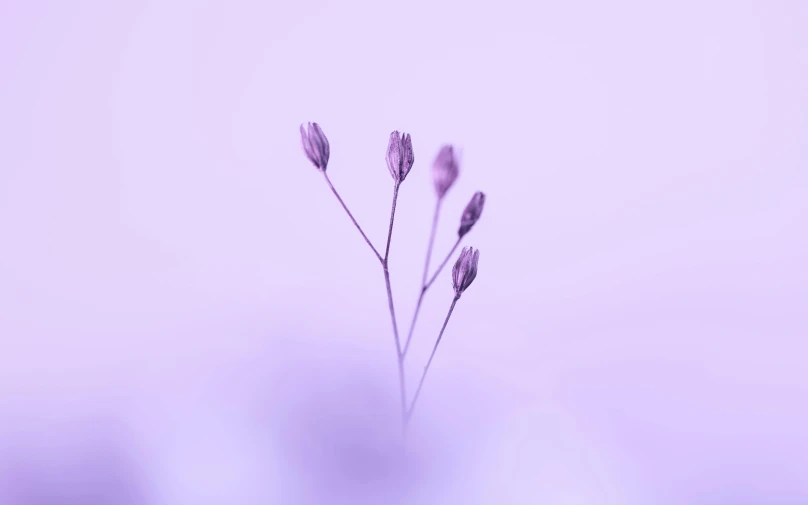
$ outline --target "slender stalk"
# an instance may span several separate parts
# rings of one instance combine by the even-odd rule
[[[411,340],[414,330],[415,326],[420,310],[423,299],[426,292],[426,287],[422,286],[414,312],[405,344],[402,353],[403,356],[406,356]]]
[[[450,251],[439,266],[438,268],[430,279],[425,285],[424,289],[428,289],[434,282],[439,274],[445,266],[449,261],[459,245],[460,245],[462,238],[458,236],[458,238]]]
[[[398,181],[394,186],[392,206],[387,241],[385,250],[385,254],[382,260],[385,281],[389,307],[392,323],[396,350],[399,380],[400,398],[402,414],[402,426],[406,429],[407,405],[406,385],[402,349],[397,326],[391,285],[388,265],[389,255],[396,208],[399,185]]]
[[[425,264],[422,279],[421,288],[412,319],[407,337],[402,353],[405,357],[413,334],[415,325],[426,290],[428,271],[436,234],[442,200],[440,197],[436,204],[426,256]]]
[[[424,269],[422,279],[422,286],[426,285],[427,278],[430,260],[434,244],[441,206],[442,198],[439,198],[437,201],[434,214],[427,251]]]
[[[430,367],[445,330],[456,304],[460,297],[459,295],[455,295],[451,304],[449,310],[429,358],[423,372],[414,396],[406,416],[406,422],[408,422],[411,417],[428,371]]]
[[[386,246],[384,258],[384,263],[388,261],[390,247],[395,214],[399,187],[400,183],[396,182],[394,186],[394,191],[393,196],[391,213]]]
[[[379,261],[383,264],[385,263],[378,251],[373,245],[352,214],[331,182],[330,179],[324,170],[323,174],[327,183],[338,200],[352,221],[353,223],[372,250]],[[388,250],[389,248],[389,235],[388,237]],[[391,225],[392,227],[392,220]]]
[[[403,356],[406,356],[411,340],[423,300],[426,292],[446,265],[461,242],[461,238],[458,238],[450,251],[428,282],[426,281],[427,273],[427,269],[425,268],[421,290],[418,298],[406,341],[402,352]],[[430,239],[430,245],[427,254],[427,261],[426,265],[428,266],[430,256],[437,222],[438,209],[436,209],[435,219],[434,217],[432,235]]]
[[[392,295],[392,290],[390,280],[389,271],[386,265],[384,267],[384,275],[386,286],[389,308],[391,316],[396,347],[398,371],[399,380],[400,398],[402,413],[402,421],[406,424],[407,400],[403,357],[401,350],[399,338]]]

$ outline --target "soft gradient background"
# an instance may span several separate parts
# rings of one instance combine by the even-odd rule
[[[808,504],[808,311],[808,30],[808,2],[792,1],[438,1],[22,1],[0,0],[0,502],[5,505],[394,503],[611,504]],[[462,174],[445,203],[435,257],[450,248],[462,208],[476,189],[488,193],[486,212],[465,243],[481,248],[480,273],[454,314],[418,408],[407,472],[389,455],[397,408],[395,361],[381,273],[371,254],[299,147],[298,124],[318,120],[332,143],[331,178],[372,239],[380,245],[386,231],[392,185],[383,156],[392,129],[411,132],[417,163],[402,188],[391,262],[400,324],[405,330],[415,302],[434,200],[429,174],[432,159],[444,141],[462,148]],[[409,366],[411,389],[452,298],[446,271],[426,298]]]

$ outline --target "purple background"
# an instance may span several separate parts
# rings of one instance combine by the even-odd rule
[[[418,503],[689,504],[808,504],[808,373],[805,366],[808,334],[808,170],[808,3],[801,1],[537,2],[179,1],[0,1],[0,503],[308,503],[372,500],[364,470],[354,470],[358,491],[331,467],[380,467],[354,449],[380,453],[395,423],[396,372],[382,277],[368,249],[301,150],[298,124],[318,120],[332,143],[330,177],[375,244],[382,245],[393,183],[383,161],[387,138],[393,128],[411,132],[417,161],[402,189],[390,263],[401,328],[406,328],[415,302],[434,200],[428,169],[442,142],[462,148],[461,178],[446,197],[435,259],[450,248],[462,208],[476,189],[489,195],[484,215],[464,243],[481,249],[480,274],[455,311],[421,399],[413,435],[421,455]],[[452,297],[446,271],[427,296],[407,369],[412,387]]]

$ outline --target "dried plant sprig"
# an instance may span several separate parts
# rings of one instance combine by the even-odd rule
[[[455,295],[452,301],[448,312],[421,377],[412,401],[406,415],[407,424],[411,418],[425,380],[427,374],[454,309],[464,291],[469,287],[476,277],[479,257],[479,250],[475,250],[470,247],[464,247],[453,268],[453,284]]]
[[[402,416],[402,427],[406,429],[407,396],[406,391],[406,378],[404,366],[404,356],[396,320],[389,268],[389,256],[396,210],[399,188],[414,164],[414,154],[410,135],[393,131],[390,136],[386,158],[388,168],[394,180],[394,186],[388,232],[384,255],[382,259],[382,265],[389,308],[393,330],[396,352],[399,380],[400,400]]]
[[[475,279],[479,252],[469,248],[464,249],[453,270],[453,283],[455,295],[412,402],[408,409],[407,400],[404,360],[425,291],[431,286],[458,246],[463,237],[473,226],[480,217],[485,198],[481,192],[476,193],[464,211],[457,240],[449,253],[431,278],[427,281],[429,266],[441,205],[443,198],[458,176],[459,169],[452,145],[443,146],[433,165],[433,182],[438,196],[422,279],[422,288],[406,344],[403,348],[400,341],[390,278],[389,259],[399,189],[414,164],[411,135],[395,131],[391,133],[386,154],[386,162],[394,182],[391,210],[386,243],[383,256],[364,232],[333,185],[326,171],[330,156],[330,146],[327,138],[318,123],[309,123],[307,128],[301,125],[300,129],[303,148],[307,157],[322,174],[331,190],[382,266],[396,349],[399,377],[402,423],[405,432],[411,414],[421,390],[425,377],[455,306],[461,295]]]
[[[485,203],[486,197],[483,192],[479,191],[474,194],[465,208],[461,218],[461,222],[458,235],[458,238],[449,253],[444,259],[426,285],[428,288],[435,281],[438,275],[446,265],[463,238],[472,228],[481,216]]]
[[[437,196],[436,204],[430,233],[420,291],[403,351],[406,356],[425,294],[431,283],[427,282],[429,267],[439,220],[440,211],[444,196],[459,176],[459,163],[455,155],[453,146],[448,144],[441,147],[433,163],[432,168],[433,183]],[[440,271],[459,243],[458,239],[436,274]]]
[[[485,194],[481,192],[476,192],[472,197],[464,210],[461,220],[460,230],[464,233],[459,233],[457,239],[449,252],[429,280],[426,280],[428,267],[441,203],[441,199],[439,199],[436,208],[430,240],[427,252],[427,259],[421,289],[405,343],[403,353],[406,357],[411,342],[417,320],[423,300],[427,291],[452,256],[464,237],[471,229],[480,217],[485,203]]]
[[[394,305],[389,269],[389,254],[396,209],[399,187],[402,180],[396,180],[394,187],[391,212],[388,231],[385,253],[382,262],[384,276],[389,308],[392,322],[396,352],[399,379],[400,399],[402,415],[402,424],[404,429],[406,429],[407,420],[406,415],[407,408],[406,381],[404,366],[404,356],[399,335]],[[409,152],[412,153],[411,141],[410,143]]]
[[[399,133],[395,130],[391,135],[387,153],[387,163],[395,182],[388,232],[384,256],[379,253],[356,220],[334,186],[327,174],[326,169],[330,154],[330,146],[326,136],[317,123],[309,123],[308,128],[300,127],[302,144],[305,154],[318,170],[323,174],[326,181],[335,196],[382,266],[385,282],[389,308],[393,329],[398,367],[401,410],[402,414],[402,424],[406,426],[407,400],[403,353],[398,331],[389,272],[388,262],[397,202],[399,186],[409,172],[414,163],[414,157],[411,138],[409,134],[402,134],[399,138]]]

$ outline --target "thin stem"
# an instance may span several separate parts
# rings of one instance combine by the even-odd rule
[[[383,268],[389,307],[392,323],[396,350],[399,380],[400,398],[402,414],[402,427],[406,430],[407,408],[406,383],[405,379],[403,355],[397,326],[391,285],[388,264],[392,233],[395,215],[399,184],[400,183],[396,182],[394,189],[388,234],[384,258],[381,260]]]
[[[450,251],[435,272],[428,282],[425,284],[424,289],[428,289],[434,282],[439,274],[451,258],[461,241],[463,237],[458,237],[458,238]]]
[[[408,350],[420,310],[427,288],[427,280],[429,265],[434,244],[439,217],[442,199],[438,199],[436,204],[426,256],[421,288],[412,319],[407,337],[402,353],[405,357]]]
[[[433,248],[439,217],[442,199],[439,198],[437,201],[434,214],[427,251],[424,269],[422,279],[422,286],[426,285],[429,267],[429,264]]]
[[[396,347],[399,380],[400,398],[402,413],[402,422],[406,425],[406,415],[407,409],[406,405],[407,399],[403,357],[400,345],[393,301],[389,272],[386,265],[384,265],[384,275],[388,299],[389,308],[391,316]]]
[[[404,349],[402,353],[405,357],[410,347],[410,343],[412,340],[412,335],[415,331],[415,324],[418,320],[418,315],[421,311],[421,303],[423,303],[426,292],[432,284],[449,261],[460,243],[461,238],[458,238],[451,250],[435,272],[429,282],[426,282],[426,270],[424,270],[424,281],[421,287],[421,294],[418,295],[418,301],[415,305],[415,311],[412,316],[412,320],[410,323],[410,330],[407,334],[407,340],[404,341]],[[432,237],[435,235],[435,225],[438,221],[437,216],[438,212],[436,208],[434,222],[432,226]],[[430,239],[430,250],[427,254],[427,265],[429,265],[429,257],[432,247],[432,238]]]
[[[377,258],[380,262],[385,263],[378,251],[373,245],[360,226],[348,208],[331,182],[330,179],[324,170],[323,174],[327,183],[338,200],[366,242],[370,247]],[[389,247],[389,236],[388,238],[388,249]]]
[[[416,305],[408,334],[404,346],[402,353],[403,356],[406,356],[411,340],[422,303],[424,297],[426,292],[426,288],[422,286]]]
[[[444,332],[455,307],[456,304],[460,297],[459,295],[455,295],[451,304],[447,315],[427,363],[425,367],[414,396],[406,417],[406,422],[408,422],[411,417],[427,374],[442,338]]]
[[[386,264],[389,254],[390,247],[395,214],[399,187],[399,183],[397,181],[394,186],[394,190],[392,204],[392,208],[390,218],[387,240],[384,258],[383,262]]]

